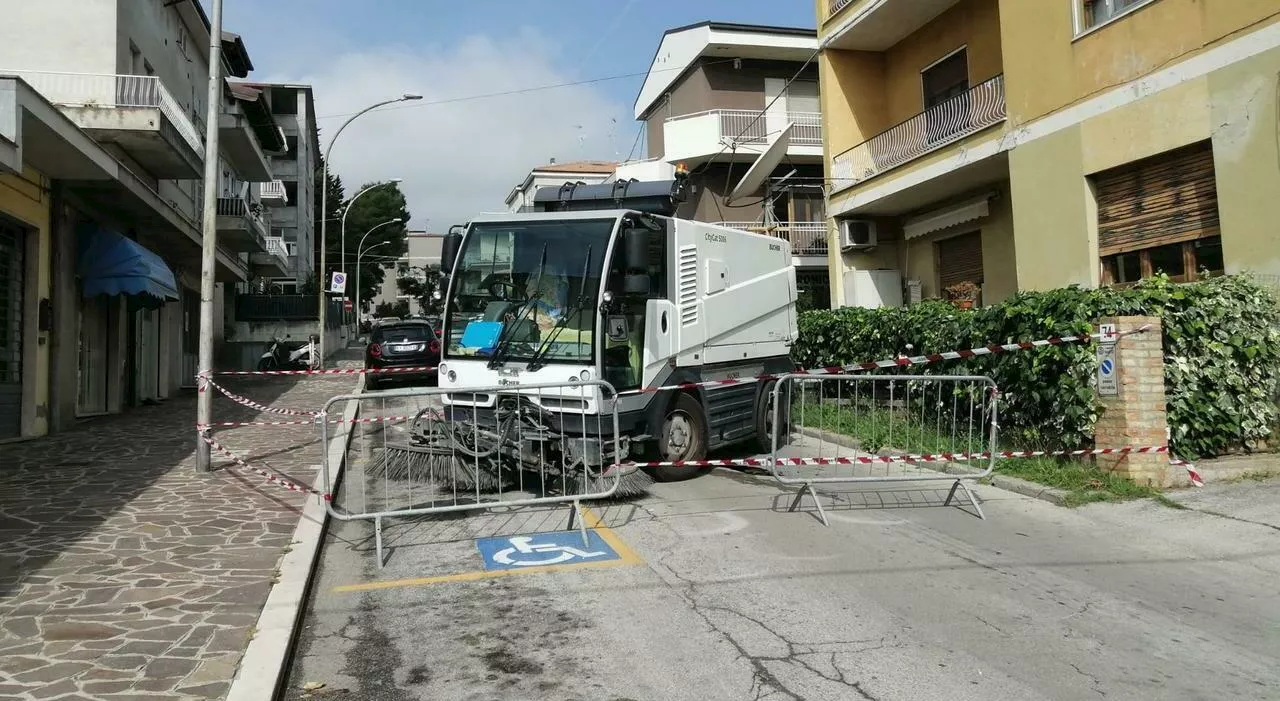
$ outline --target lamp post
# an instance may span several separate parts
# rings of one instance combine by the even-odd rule
[[[421,100],[423,96],[414,94],[405,94],[397,98],[381,101],[367,107],[352,115],[337,129],[326,148],[323,161],[322,177],[321,210],[322,216],[327,213],[327,195],[329,188],[328,171],[331,151],[337,139],[345,129],[349,125],[357,118],[379,107],[400,102]],[[325,355],[325,329],[328,288],[328,276],[326,256],[327,238],[327,218],[321,220],[320,245],[321,258],[320,263],[321,283],[319,287],[319,367],[323,368]]]
[[[391,242],[385,241],[375,244],[364,251],[359,250],[363,247],[365,239],[375,231],[389,225],[396,224],[401,224],[405,221],[400,218],[396,218],[378,224],[369,229],[362,237],[359,242],[357,248],[357,258],[356,260],[357,272],[355,303],[355,310],[358,322],[362,310],[360,304],[360,281],[361,269],[360,260],[363,252]]]
[[[211,469],[211,445],[207,443],[209,425],[212,421],[212,388],[208,386],[213,367],[213,330],[217,256],[216,239],[216,203],[219,169],[219,134],[218,123],[223,87],[221,45],[222,39],[222,0],[213,0],[212,4],[206,114],[206,141],[204,159],[204,173],[201,268],[198,353],[198,389],[197,422],[200,427],[196,443],[197,469],[203,472]]]
[[[345,273],[345,254],[346,250],[345,241],[345,235],[346,217],[353,207],[354,203],[363,195],[379,187],[402,182],[402,178],[393,178],[386,181],[376,183],[365,188],[359,192],[346,203],[341,219],[340,232],[340,267]],[[401,221],[397,219],[394,221]]]

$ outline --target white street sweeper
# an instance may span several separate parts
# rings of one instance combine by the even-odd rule
[[[479,216],[443,240],[442,271],[447,276],[443,346],[438,375],[446,420],[417,436],[417,442],[472,462],[514,460],[572,470],[595,469],[626,461],[672,462],[702,459],[709,450],[752,440],[766,451],[770,442],[772,382],[705,384],[711,381],[787,373],[794,368],[788,349],[797,336],[796,281],[789,241],[670,216],[684,198],[687,180],[681,174],[673,181],[544,187],[535,195],[535,212]],[[648,471],[656,480],[673,481],[697,475],[697,466],[663,466]],[[614,405],[616,401],[618,454],[614,455]],[[521,387],[560,384],[561,388],[525,390]]]

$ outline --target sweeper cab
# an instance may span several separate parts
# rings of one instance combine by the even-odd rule
[[[772,382],[713,383],[719,381],[785,373],[794,369],[788,350],[797,336],[797,288],[789,241],[672,216],[685,197],[687,181],[680,173],[675,180],[659,182],[620,181],[601,185],[568,184],[538,190],[533,212],[482,215],[444,237],[441,270],[447,278],[442,356],[438,375],[445,411],[454,426],[487,426],[485,442],[467,438],[470,453],[589,468],[629,461],[685,461],[702,459],[711,450],[741,442],[754,442],[764,451],[770,443]],[[595,450],[565,446],[563,459],[546,460],[547,451],[557,451],[557,435],[590,435],[598,431]],[[697,475],[697,466],[666,466],[649,471],[659,481],[677,480]],[[541,436],[542,445],[509,446],[515,421],[531,423],[519,435]],[[497,387],[515,391],[525,409],[502,405],[497,396],[479,390]],[[622,455],[601,454],[598,446],[612,446],[616,429]],[[421,436],[423,442],[451,441],[454,449],[462,437]]]

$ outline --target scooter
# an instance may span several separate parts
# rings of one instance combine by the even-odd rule
[[[293,349],[286,349],[282,339],[274,338],[258,362],[257,369],[261,371],[266,371],[282,369],[309,369],[314,368],[315,349],[317,338],[313,333],[306,344]]]

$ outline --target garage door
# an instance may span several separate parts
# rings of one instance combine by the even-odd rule
[[[11,224],[0,220],[0,439],[16,438],[21,436],[22,380],[22,332],[24,231]]]

